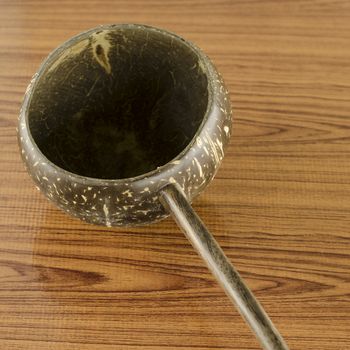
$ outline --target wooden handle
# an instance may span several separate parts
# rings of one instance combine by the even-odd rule
[[[253,331],[263,348],[267,350],[288,350],[288,347],[264,310],[228,259],[214,238],[194,211],[179,187],[176,185],[167,185],[162,190],[160,196],[160,200],[162,204],[173,217],[192,245],[205,262],[210,270],[224,289],[226,293]]]

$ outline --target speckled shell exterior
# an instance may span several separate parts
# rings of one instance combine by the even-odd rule
[[[168,183],[178,183],[190,202],[201,193],[214,177],[223,158],[231,133],[231,109],[228,92],[222,78],[208,58],[194,45],[190,44],[200,57],[200,63],[207,69],[209,100],[205,117],[195,136],[190,143],[175,159],[151,172],[132,178],[125,179],[107,180],[85,177],[74,174],[64,170],[51,163],[41,152],[31,137],[28,125],[28,106],[38,78],[46,65],[71,43],[98,30],[115,30],[120,26],[126,25],[100,26],[81,34],[71,39],[53,52],[44,62],[38,72],[33,77],[26,91],[19,117],[18,138],[21,154],[27,170],[36,184],[38,189],[51,201],[64,211],[73,216],[90,223],[111,226],[118,226],[139,225],[153,222],[165,218],[168,214],[159,201],[159,191]],[[171,36],[177,35],[162,30],[146,26],[136,25],[128,25],[141,27],[147,30],[156,30]]]

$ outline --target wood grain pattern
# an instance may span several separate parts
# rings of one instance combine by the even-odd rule
[[[0,348],[6,350],[184,349],[259,349],[257,342],[191,247],[170,219],[152,226],[128,229],[108,229],[84,224],[63,214],[37,192],[21,164],[16,142],[15,127],[21,99],[31,76],[45,56],[60,43],[77,33],[102,23],[125,22],[145,23],[174,31],[199,45],[214,61],[226,80],[234,106],[235,126],[230,148],[215,181],[193,205],[261,302],[292,349],[350,349],[350,86],[350,2],[338,0],[262,1],[197,0],[169,2],[157,0],[145,1],[2,1],[0,6],[0,263]]]

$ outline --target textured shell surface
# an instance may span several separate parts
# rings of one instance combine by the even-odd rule
[[[44,193],[46,197],[64,211],[73,216],[90,223],[111,226],[139,225],[160,220],[168,215],[159,201],[158,195],[161,188],[170,183],[175,183],[180,186],[190,202],[199,195],[214,177],[223,158],[231,133],[231,109],[228,92],[223,80],[210,60],[197,48],[190,44],[198,53],[201,65],[205,66],[208,78],[209,101],[205,117],[196,134],[189,144],[179,155],[169,162],[145,174],[134,177],[122,179],[100,179],[81,176],[65,170],[59,167],[46,158],[37,146],[31,135],[28,123],[28,107],[37,81],[48,64],[52,66],[57,56],[63,52],[73,42],[95,35],[96,31],[118,30],[118,25],[99,27],[79,35],[64,44],[60,48],[53,52],[34,76],[26,91],[19,117],[18,138],[22,158],[29,173],[36,184],[38,189]],[[138,26],[147,30],[159,30],[154,28]],[[105,70],[110,69],[107,62],[101,63],[105,65]],[[161,30],[166,35],[176,35]]]

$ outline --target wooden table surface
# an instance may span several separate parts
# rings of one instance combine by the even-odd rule
[[[236,349],[260,349],[257,341],[171,219],[147,227],[110,229],[88,225],[67,216],[46,200],[34,187],[21,162],[18,152],[15,127],[22,97],[30,78],[46,55],[58,45],[79,32],[103,23],[137,22],[167,28],[196,43],[211,57],[226,80],[234,108],[234,132],[226,157],[212,185],[195,201],[194,206],[264,306],[292,349],[313,349],[342,350],[350,347],[350,1],[278,1],[231,1],[227,0],[209,1],[82,1],[2,1],[0,5],[0,345],[1,350],[75,350]]]

